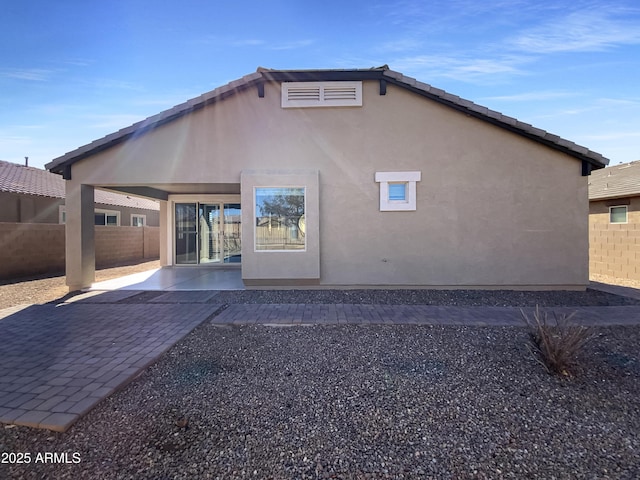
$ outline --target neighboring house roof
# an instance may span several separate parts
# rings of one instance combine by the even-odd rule
[[[589,180],[589,200],[595,200],[640,195],[640,161],[633,161],[633,162],[612,166],[592,173]]]
[[[301,81],[379,80],[381,94],[386,91],[386,83],[399,86],[460,111],[541,143],[586,162],[594,169],[602,168],[610,162],[600,154],[545,131],[436,88],[391,70],[386,65],[378,68],[346,70],[275,70],[260,68],[255,72],[167,110],[104,137],[55,159],[45,166],[51,171],[65,175],[71,174],[65,169],[75,162],[125,141],[133,135],[137,136],[248,88],[257,87],[260,95],[264,95],[264,82]]]
[[[0,160],[0,192],[4,192],[33,195],[63,199],[65,198],[65,181],[60,175],[54,174],[45,170],[4,161]],[[159,211],[158,202],[142,198],[124,195],[108,191],[95,189],[95,203]]]

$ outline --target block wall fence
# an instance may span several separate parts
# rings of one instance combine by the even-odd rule
[[[596,274],[631,280],[640,280],[640,198],[633,198],[622,201],[611,201],[591,202],[590,207],[589,230],[589,261],[590,275]],[[609,222],[609,206],[628,205],[628,224],[613,224]]]
[[[64,274],[65,266],[65,226],[60,224],[0,223],[0,279],[4,280],[50,273]],[[143,260],[151,260],[159,258],[159,227],[95,226],[95,238],[96,268]]]

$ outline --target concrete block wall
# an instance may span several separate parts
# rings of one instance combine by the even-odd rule
[[[0,279],[8,279],[43,274],[58,273],[63,274],[65,269],[65,225],[55,224],[11,223],[0,223]],[[130,227],[96,226],[96,266],[101,267],[146,259],[157,259],[159,255],[159,227]]]
[[[590,206],[589,233],[589,252],[590,274],[599,274],[623,279],[640,280],[640,209],[634,211],[636,202],[632,200],[628,206],[628,224],[610,224],[609,219],[609,203],[616,203],[611,201],[593,202]]]
[[[159,227],[150,227],[146,226],[142,227],[143,233],[143,245],[144,243],[143,258],[146,259],[159,259],[160,250]]]
[[[10,278],[48,273],[63,273],[65,268],[65,226],[57,224],[31,223],[0,223],[0,279],[6,279]]]
[[[143,228],[137,227],[125,227],[101,226],[95,225],[95,245],[96,267],[108,265],[144,258]]]
[[[124,262],[132,260],[159,258],[159,227],[131,227],[95,226],[96,238],[95,236],[96,247],[96,266],[110,265]]]

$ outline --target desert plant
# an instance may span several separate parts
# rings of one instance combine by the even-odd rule
[[[578,356],[583,347],[593,336],[592,329],[578,324],[572,321],[576,313],[566,314],[557,314],[553,312],[553,320],[551,320],[547,312],[540,310],[537,304],[531,320],[521,309],[522,316],[530,329],[530,341],[527,345],[535,359],[544,366],[549,373],[567,376],[571,375],[573,370],[578,364]]]

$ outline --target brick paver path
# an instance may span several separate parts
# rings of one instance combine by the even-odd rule
[[[0,422],[64,431],[82,415],[87,412],[101,400],[126,384],[167,350],[217,310],[218,305],[186,304],[106,304],[102,302],[93,304],[81,303],[31,306],[0,319]]]
[[[104,398],[125,385],[178,341],[207,319],[216,324],[415,324],[523,326],[520,307],[455,307],[416,305],[309,304],[232,304],[214,316],[221,306],[214,303],[218,292],[170,292],[154,294],[135,292],[114,291],[105,293],[90,292],[70,299],[69,303],[18,307],[0,311],[0,422],[65,431],[74,422]],[[620,306],[616,307],[585,307],[544,309],[560,313],[576,312],[575,320],[587,325],[640,325],[640,306]]]
[[[217,324],[423,324],[497,326],[524,326],[520,307],[462,307],[418,305],[318,304],[233,304],[210,321]],[[573,320],[587,326],[628,325],[640,324],[640,306],[614,306],[612,307],[572,307],[544,308],[546,312],[559,314],[577,312]],[[532,319],[533,307],[521,309]]]

